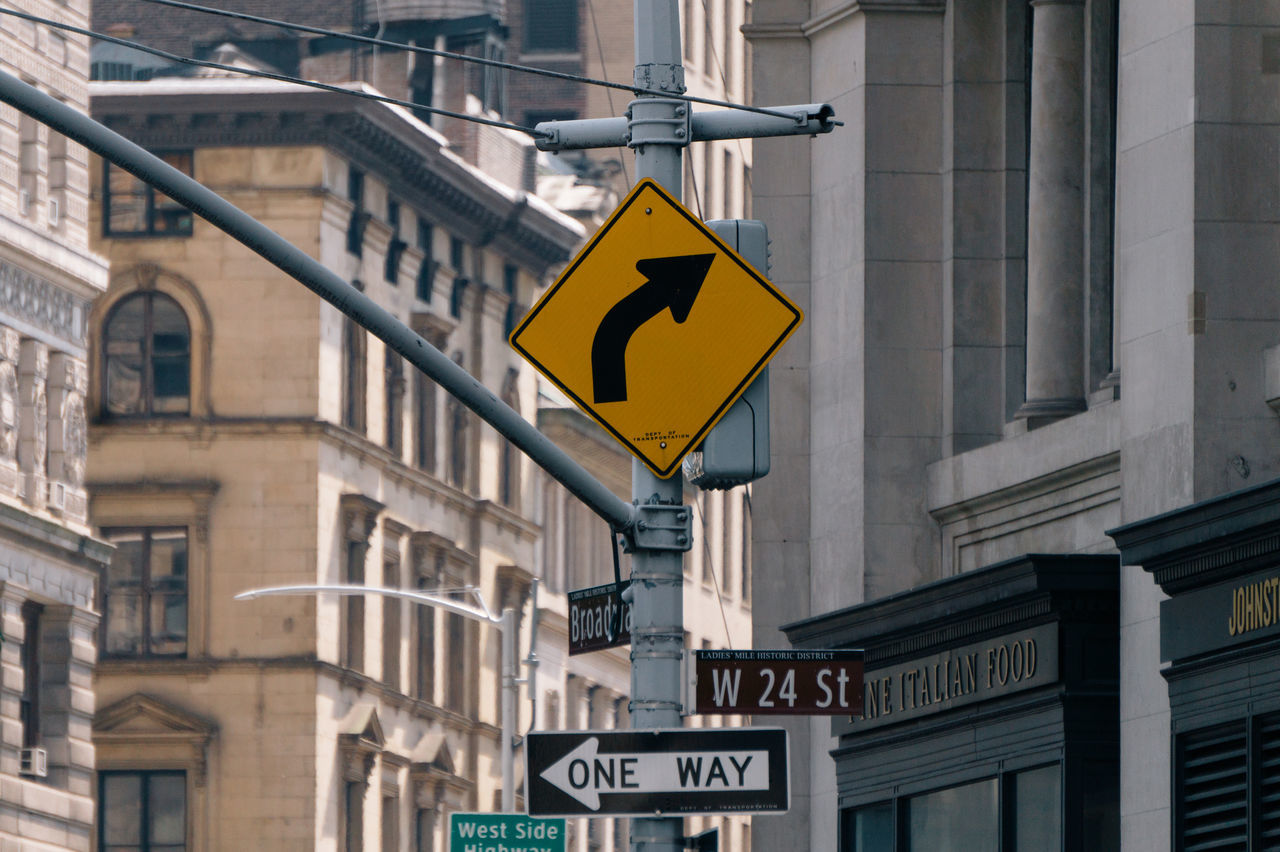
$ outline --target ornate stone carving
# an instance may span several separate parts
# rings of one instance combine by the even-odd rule
[[[0,310],[80,346],[86,344],[88,306],[87,302],[60,288],[53,283],[11,264],[0,261]]]
[[[83,396],[78,392],[69,393],[63,405],[62,416],[64,441],[62,467],[62,475],[67,484],[78,488],[83,486],[87,453],[87,423]]]
[[[4,360],[0,365],[0,458],[11,461],[16,460],[19,434],[19,420],[18,383],[15,365]]]

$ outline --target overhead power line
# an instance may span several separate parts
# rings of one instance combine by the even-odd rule
[[[138,0],[143,2],[271,26],[321,36],[336,38],[373,46],[394,49],[504,69],[511,71],[630,92],[637,95],[651,95],[682,100],[689,102],[788,118],[793,116],[766,108],[684,94],[678,95],[669,92],[530,66],[387,40],[369,36],[300,24],[239,12],[215,8],[178,0]]]
[[[173,62],[296,84],[302,86],[400,106],[417,111],[423,111],[491,126],[518,131],[536,137],[544,137],[548,135],[525,126],[479,116],[419,104],[372,92],[368,92],[257,69],[244,68],[175,54],[139,43],[7,8],[0,8],[0,13],[119,45],[163,58]]]

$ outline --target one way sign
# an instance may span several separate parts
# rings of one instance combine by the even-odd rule
[[[767,813],[785,812],[789,807],[788,747],[785,730],[769,728],[723,728],[529,733],[526,740],[526,778],[530,779],[528,813],[539,816],[628,816],[666,814]]]

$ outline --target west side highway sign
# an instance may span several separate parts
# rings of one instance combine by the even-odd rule
[[[780,813],[789,809],[788,745],[785,730],[768,728],[707,728],[572,732],[530,732],[526,738],[526,777],[529,781],[528,813],[539,816],[625,816],[733,813]]]
[[[510,335],[511,345],[660,477],[668,478],[760,372],[802,320],[798,307],[651,179],[639,183]]]
[[[791,715],[827,715],[840,716],[861,715],[863,703],[863,652],[859,650],[697,650],[688,652],[686,708],[698,714]]]

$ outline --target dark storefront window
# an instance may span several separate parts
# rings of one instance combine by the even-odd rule
[[[1056,764],[971,782],[892,801],[877,803],[847,810],[844,817],[842,848],[844,852],[1016,852],[1043,852],[1063,849],[1061,765]],[[895,814],[895,804],[901,816],[901,829]]]
[[[1280,712],[1184,733],[1177,737],[1175,775],[1176,849],[1180,852],[1195,852],[1212,849],[1280,849]]]

